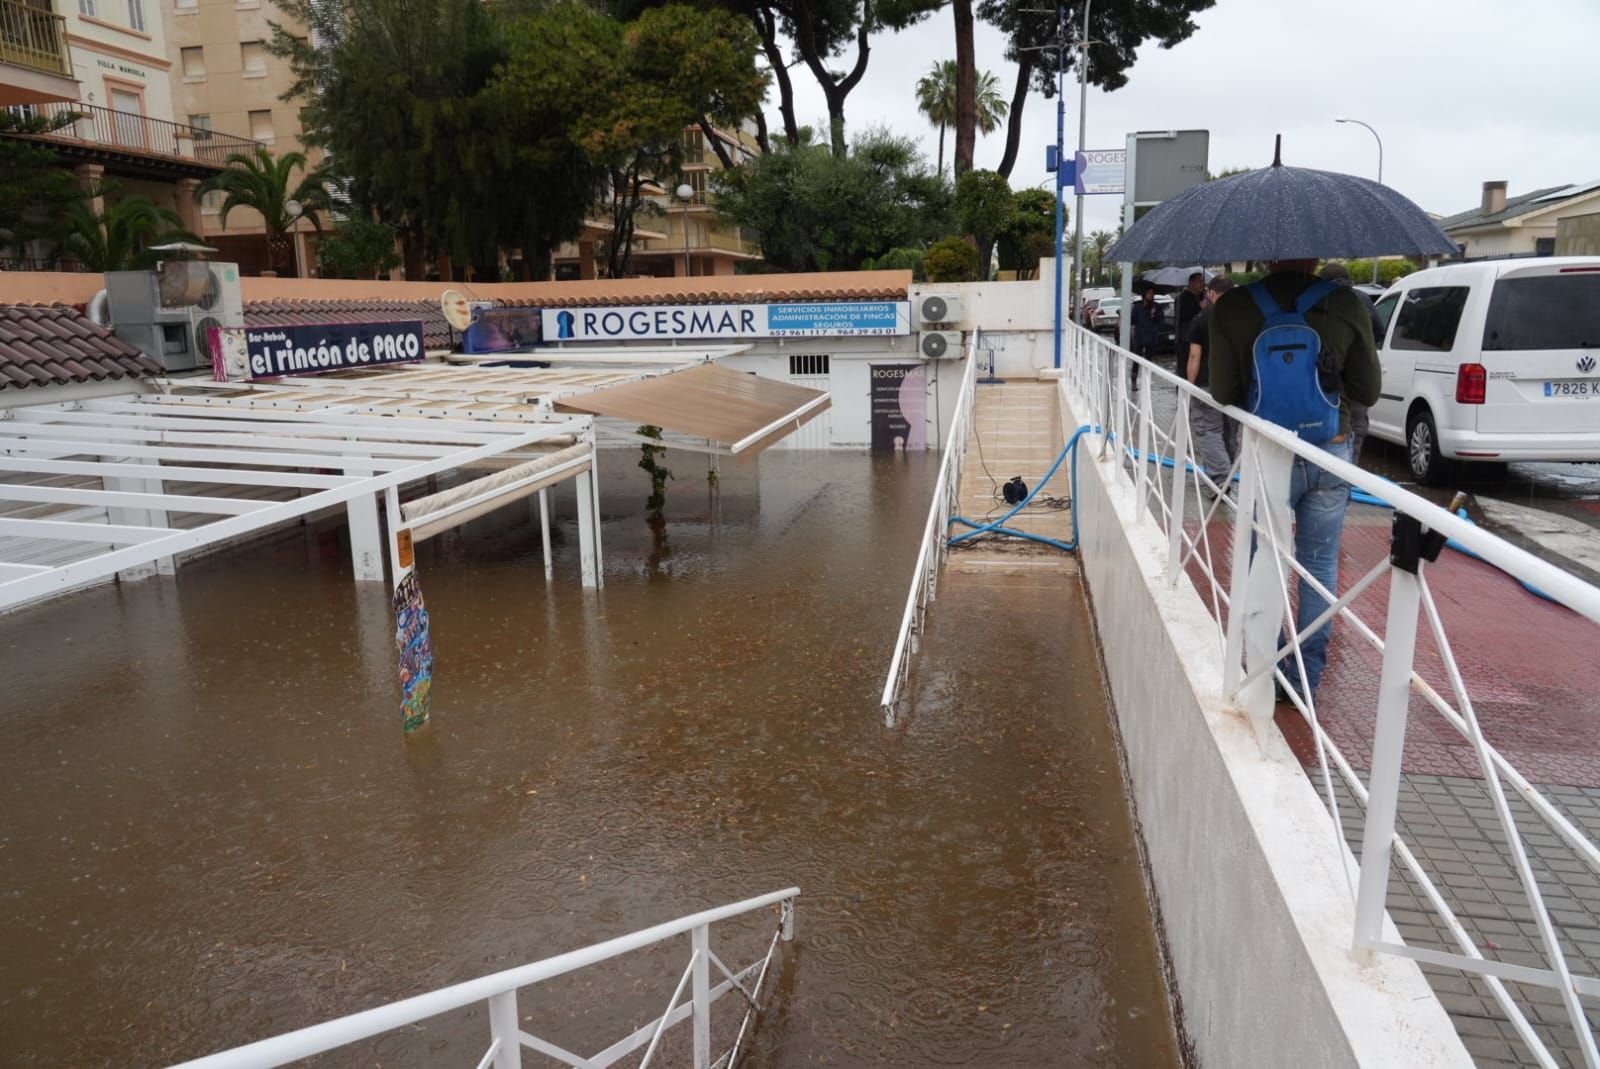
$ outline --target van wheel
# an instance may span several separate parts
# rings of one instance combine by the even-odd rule
[[[1447,462],[1440,453],[1436,426],[1431,411],[1422,407],[1409,419],[1407,431],[1407,449],[1411,470],[1418,481],[1426,485],[1435,485],[1444,479]]]

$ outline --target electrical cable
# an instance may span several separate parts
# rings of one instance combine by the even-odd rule
[[[1076,552],[1079,542],[1078,518],[1075,510],[1072,515],[1073,536],[1070,543],[1004,526],[1006,521],[1029,506],[1063,463],[1070,457],[1069,474],[1071,482],[1071,499],[1076,499],[1077,481],[1077,444],[1084,434],[1099,429],[1087,424],[1077,429],[1037,485],[1032,488],[1026,497],[997,520],[981,522],[958,516],[950,517],[949,524],[961,523],[974,529],[948,538],[947,545],[952,546],[989,534],[997,534],[1037,542],[1070,552]]]

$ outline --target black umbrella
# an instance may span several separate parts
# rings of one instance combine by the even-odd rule
[[[1159,205],[1142,218],[1106,253],[1113,262],[1214,262],[1244,260],[1268,261],[1382,255],[1451,255],[1458,247],[1418,206],[1397,192],[1377,182],[1351,175],[1282,165],[1279,152],[1270,167],[1194,186]]]

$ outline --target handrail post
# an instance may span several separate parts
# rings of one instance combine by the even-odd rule
[[[1253,542],[1252,525],[1260,475],[1258,459],[1258,433],[1251,427],[1245,424],[1241,429],[1239,449],[1241,454],[1239,494],[1234,519],[1233,542],[1230,561],[1229,611],[1225,639],[1223,669],[1223,690],[1226,695],[1233,696],[1243,677],[1244,621],[1244,595]]]
[[[1168,562],[1168,585],[1175,588],[1178,584],[1182,566],[1183,528],[1190,454],[1189,409],[1187,398],[1180,392],[1178,396],[1173,427],[1174,457],[1170,503]],[[1201,523],[1205,522],[1203,497],[1196,501],[1201,514]]]
[[[1254,554],[1246,547],[1246,574],[1242,600],[1230,601],[1230,623],[1237,614],[1242,629],[1245,670],[1253,672],[1276,656],[1278,636],[1288,601],[1288,593],[1281,584],[1279,563],[1273,556],[1283,548],[1269,544],[1257,533]],[[1290,518],[1289,497],[1294,455],[1273,441],[1262,439],[1257,442],[1258,478],[1255,499],[1255,513],[1272,538],[1288,540],[1288,554],[1293,554],[1293,531]],[[1259,743],[1264,748],[1273,715],[1273,678],[1268,671],[1230,696],[1244,708]],[[1240,512],[1249,523],[1252,514]]]
[[[694,1069],[709,1069],[710,1061],[709,926],[700,924],[691,930],[691,942],[693,953],[692,969],[693,1063]]]
[[[493,1063],[494,1069],[521,1069],[521,1043],[519,1031],[516,988],[490,997],[488,1001],[491,1038],[499,1043]]]
[[[1414,656],[1420,599],[1419,576],[1398,566],[1392,569],[1387,613],[1366,816],[1363,831],[1352,951],[1359,962],[1370,961],[1373,946],[1380,938],[1386,904]]]
[[[1139,391],[1138,428],[1137,438],[1139,455],[1136,459],[1136,492],[1137,514],[1142,521],[1148,512],[1147,490],[1150,476],[1149,470],[1152,459],[1151,450],[1152,435],[1151,430],[1152,414],[1150,370],[1145,367],[1143,388]]]

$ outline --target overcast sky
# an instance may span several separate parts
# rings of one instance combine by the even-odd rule
[[[1333,122],[1341,114],[1370,123],[1383,138],[1383,179],[1427,210],[1449,215],[1478,205],[1484,179],[1508,179],[1512,196],[1538,188],[1600,178],[1600,125],[1595,116],[1600,7],[1594,0],[1549,0],[1510,4],[1502,0],[1221,0],[1197,18],[1196,33],[1170,51],[1149,44],[1140,51],[1125,87],[1111,94],[1089,88],[1087,148],[1121,148],[1129,130],[1209,129],[1211,170],[1269,165],[1274,133],[1284,135],[1284,163],[1376,177],[1378,144],[1364,128]],[[845,105],[850,130],[879,122],[921,139],[931,165],[937,151],[937,134],[915,110],[914,84],[932,62],[954,56],[952,17],[948,8],[907,32],[875,38],[867,74]],[[1026,105],[1023,144],[1010,182],[1014,188],[1048,184],[1043,148],[1055,138],[1055,103],[1034,94]],[[980,22],[976,49],[979,69],[993,72],[1008,99],[1016,69],[1003,58],[1003,37]],[[794,70],[798,121],[826,130],[826,102],[803,66]],[[1121,197],[1086,197],[1085,231],[1115,227]],[[979,140],[975,166],[994,168],[1004,150],[1004,128]],[[1076,148],[1077,89],[1068,88],[1067,145]],[[774,95],[767,110],[773,130],[781,129]]]

